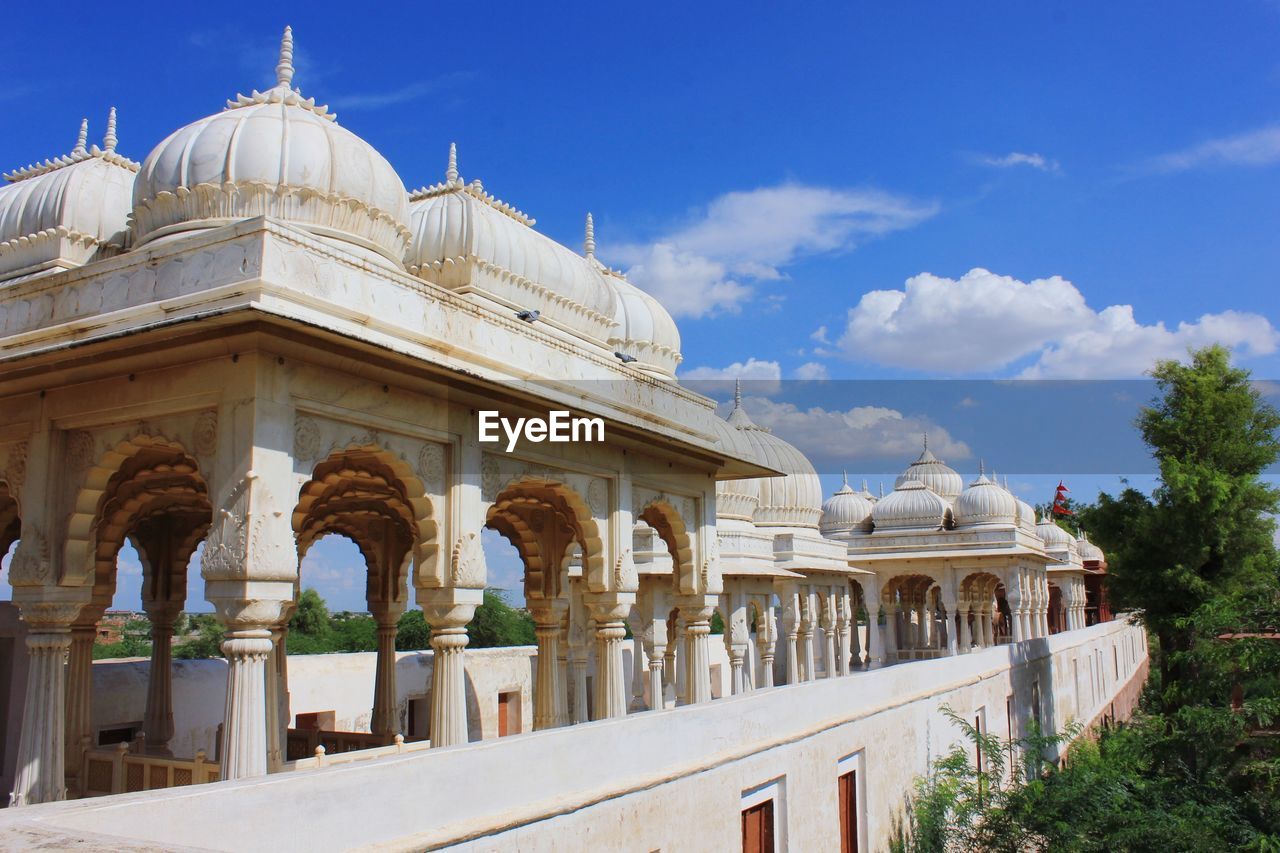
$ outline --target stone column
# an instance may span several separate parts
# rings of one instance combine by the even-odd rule
[[[898,662],[898,641],[897,636],[898,606],[896,601],[891,601],[886,609],[885,641],[884,648],[884,663],[887,665]]]
[[[388,744],[400,731],[398,699],[396,676],[396,650],[395,645],[398,628],[398,620],[403,610],[393,604],[374,603],[373,612],[377,625],[377,649],[375,682],[370,732],[385,738]]]
[[[596,623],[597,657],[595,680],[595,698],[594,719],[602,719],[625,716],[627,712],[627,698],[623,652],[623,643],[626,633],[625,620],[634,602],[628,599],[624,601],[618,596],[612,595],[587,602]]]
[[[767,606],[761,616],[761,623],[757,629],[757,645],[760,662],[760,686],[766,688],[774,686],[774,659],[776,639],[776,629],[774,625],[776,619],[772,606]]]
[[[66,774],[68,790],[71,796],[83,796],[83,782],[80,778],[85,747],[92,744],[92,653],[102,608],[86,608],[71,629],[70,651],[68,659],[67,686]]]
[[[710,622],[713,607],[699,601],[683,603],[680,609],[685,626],[686,648],[688,652],[688,671],[687,675],[688,703],[693,704],[711,701],[709,646]]]
[[[856,637],[857,629],[856,620],[852,615],[852,607],[849,594],[847,590],[836,595],[837,615],[836,627],[837,633],[837,675],[844,676],[850,674],[850,661],[858,644]]]
[[[867,612],[868,623],[867,640],[867,666],[876,665],[882,666],[887,662],[885,654],[885,640],[884,633],[880,624],[881,594],[880,586],[877,579],[869,577],[864,588],[864,602]]]
[[[958,611],[957,599],[944,595],[941,603],[944,613],[946,652],[948,656],[957,656],[960,652],[960,644],[955,622]]]
[[[169,743],[174,733],[174,724],[172,700],[172,640],[175,620],[181,608],[180,601],[143,602],[151,624],[152,649],[148,677],[148,690],[143,725],[147,752],[169,755]]]
[[[474,615],[475,608],[483,601],[483,589],[441,588],[418,590],[418,599],[431,630],[431,645],[434,652],[430,726],[432,747],[443,747],[464,744],[468,741],[464,651],[469,642],[466,627]]]
[[[280,684],[277,670],[278,660],[276,653],[279,627],[273,627],[269,632],[270,647],[265,656],[264,669],[264,703],[266,718],[266,735],[267,773],[275,773],[281,769],[285,758],[285,740],[282,736],[279,715],[279,692]]]
[[[588,722],[587,679],[587,668],[588,660],[587,649],[583,647],[577,651],[571,658],[573,703],[572,720],[575,724]]]
[[[11,795],[10,806],[19,806],[66,799],[64,763],[65,755],[65,658],[71,643],[69,625],[56,630],[53,626],[42,626],[42,632],[28,634],[26,641],[29,658],[28,681],[14,790]]]
[[[29,658],[26,689],[14,787],[10,797],[10,807],[49,802],[66,798],[66,656],[71,644],[71,625],[81,609],[80,603],[48,602],[23,602],[21,593],[28,589],[37,595],[50,592],[15,587],[14,597],[29,628],[26,643]]]
[[[961,653],[969,653],[972,649],[973,645],[969,620],[970,610],[969,602],[965,602],[959,606],[958,614],[959,616],[959,648]]]
[[[836,604],[834,592],[828,591],[819,595],[822,602],[822,616],[824,677],[833,678],[838,675],[836,639],[837,616],[835,610]]]
[[[811,592],[806,591],[801,593],[801,619],[798,640],[800,649],[802,680],[807,681],[815,680],[816,675],[815,671],[816,667],[815,652],[813,641],[817,619],[814,597]]]
[[[265,689],[266,659],[272,650],[271,631],[265,628],[234,628],[228,630],[221,647],[228,664],[227,694],[223,730],[221,761],[221,775],[224,780],[262,776],[268,772],[267,713]]]
[[[782,600],[787,603],[784,608],[784,629],[786,633],[786,675],[788,684],[795,684],[801,681],[801,670],[799,628],[800,620],[799,601],[797,593],[793,590],[783,595]]]
[[[282,759],[287,759],[287,738],[292,716],[288,685],[287,650],[287,641],[288,629],[287,622],[272,631],[274,647],[273,653],[277,683],[277,714],[276,721]],[[291,614],[291,609],[286,613],[286,617]]]
[[[643,622],[637,610],[633,609],[629,622],[632,633],[632,663],[631,696],[628,708],[629,713],[638,712],[648,710],[648,704],[645,699],[646,671],[647,656],[645,651],[643,635],[644,633]]]
[[[547,606],[533,610],[537,645],[536,668],[536,680],[534,690],[534,730],[540,730],[553,728],[563,725],[565,716],[561,702],[563,691],[560,681],[559,646],[563,619],[561,612]]]

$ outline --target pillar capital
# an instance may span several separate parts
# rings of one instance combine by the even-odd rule
[[[431,627],[433,634],[463,630],[473,617],[476,607],[483,603],[484,589],[447,587],[430,589],[418,588],[417,601],[424,613],[424,618]]]

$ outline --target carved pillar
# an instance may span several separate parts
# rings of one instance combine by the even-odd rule
[[[401,608],[394,605],[378,602],[373,604],[372,612],[377,624],[377,649],[375,682],[370,731],[384,738],[389,744],[396,734],[400,734],[399,713],[396,673],[396,650],[395,645]]]
[[[850,662],[857,644],[856,635],[856,623],[853,619],[852,609],[849,592],[845,590],[836,594],[837,674],[841,676],[847,676],[850,672]],[[851,630],[851,620],[853,624]]]
[[[624,601],[613,595],[598,598],[589,602],[592,615],[596,622],[597,658],[595,681],[595,698],[594,719],[602,719],[625,716],[627,712],[627,700],[623,651],[623,642],[626,634],[625,619],[632,605],[630,600]]]
[[[815,650],[813,641],[817,619],[816,608],[813,594],[806,590],[800,595],[801,609],[801,619],[798,640],[800,649],[802,680],[807,681],[815,680],[816,676]]]
[[[560,653],[559,648],[563,619],[561,610],[556,610],[548,606],[541,606],[533,612],[538,650],[536,660],[536,677],[534,701],[534,730],[541,730],[557,727],[565,724],[562,700],[564,693],[560,680]]]
[[[898,604],[894,595],[886,606],[885,645],[884,662],[887,664],[896,663],[899,658],[898,651],[899,647],[897,634],[898,620]]]
[[[628,711],[633,712],[647,710],[649,706],[645,699],[645,688],[646,680],[645,675],[647,658],[644,640],[645,622],[638,608],[632,608],[628,618],[632,634],[632,665],[631,696]]]
[[[93,734],[92,719],[92,656],[98,623],[104,608],[89,605],[82,611],[78,620],[71,628],[71,640],[67,671],[66,772],[68,790],[72,796],[83,796],[83,782],[80,778],[85,745],[92,743]]]
[[[792,587],[782,597],[784,604],[784,629],[786,633],[786,675],[788,684],[795,684],[801,681],[800,643],[799,638],[800,622],[799,595]]]
[[[776,616],[772,605],[767,605],[764,609],[761,616],[761,623],[757,629],[757,645],[760,662],[760,685],[765,688],[774,687],[774,651],[776,647]]]
[[[818,595],[821,603],[821,625],[823,636],[823,669],[825,678],[835,678],[838,674],[836,659],[836,625],[837,619],[835,611],[836,604],[834,594],[829,590]]]
[[[291,705],[288,684],[287,652],[288,618],[292,611],[291,607],[286,613],[286,622],[272,631],[274,667],[277,681],[277,705],[276,724],[277,736],[282,760],[287,758],[287,735],[291,720]]]
[[[944,613],[946,653],[949,657],[959,655],[961,646],[957,633],[955,622],[958,611],[958,603],[954,597],[943,595],[942,606]],[[961,622],[965,617],[961,616]]]
[[[710,620],[713,608],[700,598],[681,604],[681,616],[684,623],[685,643],[688,654],[687,674],[688,704],[694,704],[711,701],[709,646]]]
[[[238,779],[265,775],[268,770],[267,708],[265,690],[266,660],[273,648],[269,629],[229,629],[221,647],[228,664],[227,700],[224,720],[221,769],[223,779]]]
[[[878,578],[868,578],[865,586],[864,603],[866,608],[868,621],[867,640],[867,665],[884,665],[887,661],[885,654],[885,640],[884,633],[880,624],[881,592]]]
[[[434,652],[431,703],[431,739],[433,748],[467,743],[468,737],[465,680],[464,651],[469,642],[466,627],[473,617],[475,609],[483,600],[483,589],[443,588],[418,591],[418,599],[431,630],[431,645]]]
[[[959,617],[959,649],[961,653],[969,653],[972,648],[972,639],[969,618],[970,620],[970,607],[969,602],[965,601],[960,604],[958,613]]]
[[[169,755],[169,743],[174,733],[174,724],[172,700],[172,640],[175,620],[181,608],[181,603],[172,601],[152,601],[143,603],[151,623],[152,650],[148,675],[148,690],[143,725],[147,751],[164,755]]]
[[[71,643],[70,622],[63,623],[34,625],[26,640],[29,659],[27,685],[15,783],[10,799],[11,807],[66,799],[65,776],[65,717],[66,655]]]

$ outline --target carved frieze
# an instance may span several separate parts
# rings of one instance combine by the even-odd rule
[[[424,443],[418,454],[418,472],[427,490],[442,491],[445,481],[445,451],[443,446],[432,442]]]
[[[14,586],[40,586],[48,584],[52,581],[52,568],[47,540],[43,532],[38,526],[29,523],[23,525],[21,538],[10,565],[9,572],[10,583]]]
[[[216,411],[208,410],[201,413],[197,416],[193,430],[193,448],[196,455],[207,458],[213,456],[217,451],[218,425],[218,417]]]
[[[469,532],[460,537],[454,545],[451,557],[450,576],[453,586],[463,588],[483,588],[485,581],[485,565],[483,551],[479,535],[473,532]]]

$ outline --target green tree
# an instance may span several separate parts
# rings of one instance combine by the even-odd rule
[[[429,649],[430,629],[426,622],[422,611],[416,608],[407,610],[399,619],[396,640],[396,649],[403,651],[415,651]]]
[[[186,638],[175,645],[173,649],[173,656],[178,659],[206,659],[222,657],[221,646],[224,630],[214,614],[204,613],[202,614],[191,614],[188,619],[188,630],[185,634]]]
[[[150,638],[151,626],[148,618],[135,618],[129,620],[122,626],[120,640],[114,643],[95,643],[93,650],[93,659],[141,657],[149,657],[151,653],[151,643]]]
[[[483,603],[478,607],[468,629],[471,647],[482,648],[506,646],[531,645],[536,642],[533,619],[527,611],[514,609],[505,599],[501,590],[489,589],[484,592]]]

